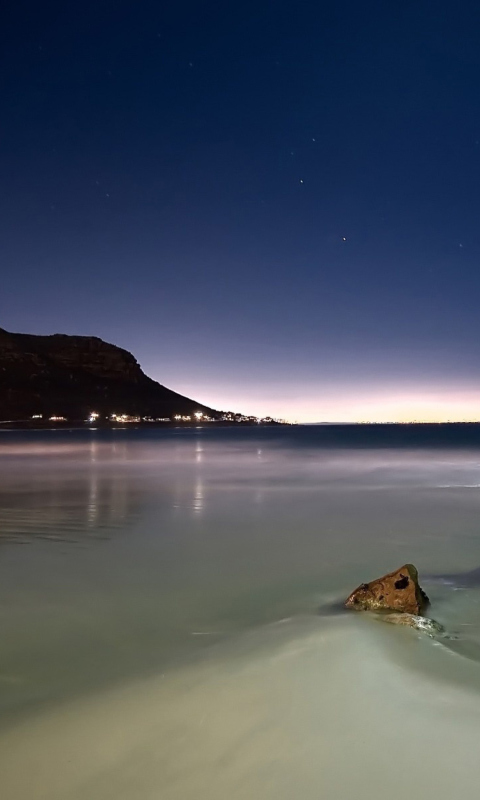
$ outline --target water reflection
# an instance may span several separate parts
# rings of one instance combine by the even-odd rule
[[[126,447],[106,446],[93,441],[84,447],[54,447],[46,459],[43,450],[30,447],[10,449],[0,462],[0,540],[26,544],[32,537],[52,540],[75,541],[85,536],[102,538],[115,530],[131,524],[138,517],[141,498],[141,487],[130,480],[124,471],[113,465],[126,459]]]
[[[203,486],[201,478],[198,476],[195,483],[193,509],[198,513],[203,510],[204,496]]]
[[[198,464],[202,463],[203,457],[204,448],[201,446],[199,442],[197,442],[195,446],[195,459]]]

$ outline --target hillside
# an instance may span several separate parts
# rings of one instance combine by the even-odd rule
[[[133,355],[125,350],[95,337],[56,334],[48,336],[10,333],[0,328],[0,420],[24,420],[36,415],[47,417],[54,415],[63,416],[70,420],[83,420],[93,411],[107,417],[114,413],[162,418],[177,415],[191,415],[199,411],[213,418],[221,416],[218,412],[166,388],[144,374]]]

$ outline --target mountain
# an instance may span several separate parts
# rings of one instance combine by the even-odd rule
[[[25,420],[34,415],[63,416],[70,420],[83,420],[94,411],[101,415],[122,414],[163,418],[200,412],[214,418],[220,418],[220,413],[164,387],[144,374],[133,355],[125,350],[95,337],[57,334],[46,336],[10,333],[0,328],[0,420]]]

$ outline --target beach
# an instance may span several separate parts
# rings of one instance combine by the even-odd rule
[[[476,753],[480,721],[480,587],[453,580],[479,566],[480,447],[465,445],[464,434],[418,442],[344,431],[297,427],[271,429],[185,428],[158,430],[4,432],[0,441],[0,608],[2,639],[0,667],[0,789],[8,800],[152,799],[289,798],[400,797],[412,789],[425,798],[476,797],[480,770]],[[335,612],[353,587],[412,561],[431,600],[431,614],[450,635],[444,639],[381,623],[363,614]]]

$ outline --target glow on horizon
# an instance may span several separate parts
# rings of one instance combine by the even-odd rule
[[[270,392],[267,386],[263,390],[250,393],[243,387],[233,394],[231,387],[227,395],[219,386],[216,391],[209,388],[208,392],[196,390],[196,399],[201,395],[201,402],[218,409],[238,412],[259,417],[270,416],[300,423],[324,422],[353,423],[369,422],[376,423],[394,422],[398,423],[419,422],[435,423],[446,422],[471,422],[480,421],[480,389],[475,390],[468,388],[453,390],[449,387],[432,389],[422,387],[397,390],[392,386],[368,390],[342,386],[336,390],[331,385],[327,390],[307,388],[303,395],[297,387],[294,398],[288,390],[282,395],[281,387],[275,386]],[[193,392],[190,386],[190,397]]]

